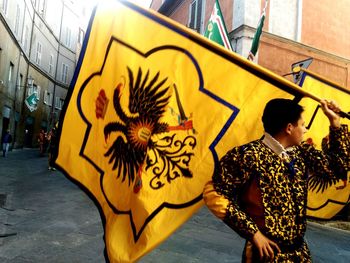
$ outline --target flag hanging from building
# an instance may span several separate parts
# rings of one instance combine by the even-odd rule
[[[39,101],[36,93],[33,93],[25,99],[25,103],[28,108],[30,111],[31,112],[35,111],[37,109],[37,105],[38,101]]]
[[[250,51],[248,56],[248,60],[253,61],[257,52],[259,47],[260,39],[262,32],[262,31],[264,24],[266,13],[266,9],[268,1],[268,0],[265,1],[265,6],[263,10],[262,14],[259,21],[255,35],[254,35]]]
[[[107,253],[110,262],[129,262],[137,260],[156,246],[172,233],[203,205],[202,193],[205,183],[210,180],[219,159],[232,147],[261,137],[263,129],[260,119],[265,103],[274,97],[291,98],[300,95],[300,88],[286,80],[209,41],[204,37],[155,12],[145,10],[127,1],[106,1],[100,3],[92,17],[59,124],[60,138],[56,163],[67,176],[82,187],[97,204],[104,224]]]
[[[307,211],[307,216],[323,219],[330,219],[338,213],[350,200],[350,190],[349,179],[350,173],[345,173],[342,175],[338,175],[341,179],[335,182],[326,178],[322,180],[318,180],[311,175],[309,178],[309,185]],[[303,89],[321,98],[330,98],[336,101],[344,112],[350,112],[350,91],[336,84],[334,86],[330,81],[325,79],[328,83],[325,82],[320,79],[313,73],[308,71],[306,72],[300,71],[302,72],[300,84]],[[304,116],[308,130],[306,140],[317,148],[321,150],[322,148],[327,147],[329,127],[329,122],[327,118],[323,113],[318,103],[312,100],[302,99],[300,103],[305,109]],[[350,125],[350,120],[343,117],[342,123]]]
[[[220,6],[218,0],[216,0],[209,20],[208,23],[204,36],[213,41],[219,44],[232,51],[232,48],[231,43],[229,39],[228,34],[223,17]]]

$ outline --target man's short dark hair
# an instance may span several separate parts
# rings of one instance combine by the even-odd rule
[[[291,124],[296,125],[298,120],[299,120],[303,111],[303,107],[296,102],[292,100],[288,99],[284,99],[278,98],[280,99],[273,99],[269,101],[266,105],[263,113],[262,120],[264,127],[264,131],[272,135],[275,135],[287,127],[288,123],[293,123]]]

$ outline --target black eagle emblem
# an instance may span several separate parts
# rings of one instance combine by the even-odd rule
[[[113,171],[118,168],[117,177],[122,176],[122,183],[128,177],[129,184],[135,180],[135,173],[140,167],[145,160],[147,148],[151,148],[156,145],[151,139],[151,135],[162,133],[167,131],[168,123],[158,122],[164,113],[170,97],[168,94],[169,87],[163,87],[168,78],[159,80],[159,72],[151,79],[149,69],[142,79],[142,70],[139,68],[135,79],[132,70],[127,66],[129,81],[129,94],[128,113],[122,108],[120,100],[122,91],[124,87],[123,83],[119,83],[114,91],[113,100],[114,109],[120,120],[107,124],[104,129],[104,134],[106,141],[111,133],[117,133],[117,137],[104,156],[109,158],[109,164],[113,165]]]
[[[142,72],[140,67],[135,80],[132,72],[128,66],[129,84],[129,102],[128,109],[131,114],[129,117],[123,109],[120,102],[121,92],[124,87],[122,83],[118,84],[114,91],[113,100],[113,105],[116,113],[120,119],[120,121],[109,123],[105,126],[104,130],[105,140],[113,132],[119,132],[117,137],[112,145],[104,155],[109,158],[109,163],[113,165],[113,171],[118,167],[118,178],[122,173],[122,182],[128,175],[129,183],[134,181],[136,169],[142,164],[146,156],[147,147],[152,147],[152,140],[149,138],[154,134],[165,132],[168,125],[165,123],[160,123],[159,120],[165,111],[165,109],[170,97],[166,95],[170,87],[162,88],[167,79],[159,80],[159,71],[149,82],[149,70],[146,75],[142,80]]]
[[[171,86],[166,86],[167,78],[159,79],[160,72],[159,71],[151,78],[149,70],[143,77],[141,68],[139,68],[135,79],[133,72],[127,67],[129,82],[128,88],[129,94],[128,106],[126,107],[121,103],[121,99],[124,87],[124,83],[119,83],[114,90],[113,99],[113,105],[115,112],[118,117],[117,121],[109,123],[104,127],[104,134],[106,142],[113,132],[117,137],[104,155],[108,158],[108,162],[117,173],[117,178],[121,178],[123,183],[127,178],[129,185],[135,181],[134,188],[136,194],[142,186],[141,173],[143,166],[146,170],[151,169],[153,176],[149,186],[154,189],[159,189],[176,178],[181,176],[191,178],[192,174],[188,167],[192,156],[194,155],[192,151],[196,145],[196,137],[189,135],[178,138],[176,133],[159,138],[155,141],[151,139],[153,135],[164,133],[171,131],[191,131],[195,132],[191,120],[186,116],[181,104],[178,92],[175,84],[173,84],[175,92],[177,105],[178,106],[181,118],[176,126],[170,126],[164,122],[160,122],[160,119],[164,114],[167,109],[170,97],[169,90]],[[148,156],[146,152],[152,152],[152,157]]]
[[[341,169],[337,169],[338,173],[335,177],[331,177],[326,174],[324,175],[317,175],[319,176],[311,175],[308,179],[308,187],[310,191],[316,191],[316,193],[320,192],[322,193],[327,189],[334,185],[336,185],[340,180],[344,183],[343,184],[342,186],[337,186],[335,189],[340,190],[346,187],[347,183],[347,172],[348,172],[345,168]],[[329,144],[329,135],[328,135],[322,139],[322,151],[327,153],[329,150],[330,145]],[[313,143],[311,138],[308,138],[307,142],[312,145]],[[333,157],[334,153],[330,156]]]

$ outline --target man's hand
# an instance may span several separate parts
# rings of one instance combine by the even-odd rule
[[[279,254],[281,252],[280,249],[277,244],[272,241],[266,237],[259,231],[257,231],[254,235],[252,241],[256,248],[258,249],[260,258],[262,260],[266,260],[270,261],[274,259],[275,253],[274,254],[274,249],[278,251]]]
[[[340,109],[336,102],[332,101],[322,100],[320,101],[321,107],[324,113],[328,118],[330,122],[330,125],[335,128],[339,128],[340,126],[340,117],[338,113],[340,112]]]

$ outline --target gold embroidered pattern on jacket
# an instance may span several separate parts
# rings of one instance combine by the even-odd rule
[[[269,148],[259,140],[231,149],[220,161],[220,165],[213,177],[213,181],[216,191],[230,200],[224,221],[241,236],[249,240],[258,231],[258,227],[239,205],[242,192],[245,187],[253,178],[257,179],[261,193],[261,197],[264,210],[265,226],[264,234],[282,246],[292,246],[298,241],[303,239],[306,229],[306,219],[307,183],[309,176],[320,178],[328,178],[328,184],[337,179],[335,176],[349,169],[350,165],[349,142],[349,134],[345,125],[338,129],[330,129],[330,138],[329,149],[324,153],[307,144],[298,145],[288,152],[291,162],[285,162]],[[310,258],[306,243],[299,248],[292,252],[281,253],[275,258],[275,262],[307,262]],[[295,261],[295,257],[300,259]]]

